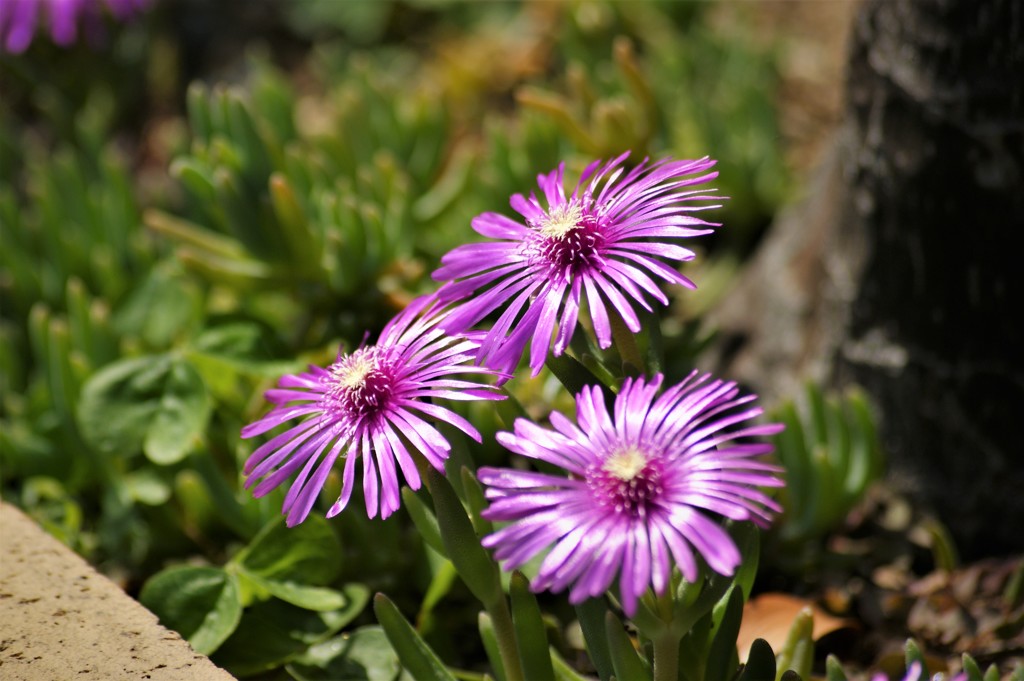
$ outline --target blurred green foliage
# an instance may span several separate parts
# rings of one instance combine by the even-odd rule
[[[428,275],[444,252],[474,236],[468,222],[483,210],[507,213],[510,194],[535,190],[535,177],[565,160],[572,175],[594,158],[619,154],[720,158],[723,236],[712,243],[710,258],[732,274],[784,197],[788,186],[773,113],[774,55],[712,24],[713,3],[640,2],[476,3],[410,0],[403,2],[159,3],[147,21],[111,34],[107,50],[59,50],[40,38],[24,56],[0,55],[0,407],[0,469],[4,498],[24,508],[54,534],[125,585],[197,646],[238,675],[287,673],[298,679],[322,679],[344,670],[355,678],[394,678],[399,663],[365,606],[367,590],[386,590],[403,612],[417,612],[416,629],[447,662],[479,668],[487,653],[436,622],[474,623],[479,608],[446,559],[402,514],[385,523],[346,513],[328,526],[316,518],[281,538],[281,490],[255,501],[242,486],[241,465],[252,448],[237,433],[264,410],[261,393],[282,373],[325,361],[376,331],[412,297],[433,287]],[[680,366],[704,340],[692,318],[658,341],[679,351],[665,363]],[[485,434],[509,426],[509,408],[464,407]],[[544,381],[523,381],[519,397],[528,410],[551,400]],[[575,650],[561,640],[552,659],[556,674],[566,675]],[[301,556],[303,532],[321,532],[319,559]],[[480,461],[499,463],[504,451],[493,445],[473,454]],[[335,476],[323,494],[329,504],[341,485]],[[713,638],[693,643],[705,657]],[[576,616],[563,609],[557,629]]]
[[[786,484],[777,494],[784,511],[770,531],[767,544],[771,560],[782,568],[799,573],[812,572],[819,564],[823,550],[822,541],[826,534],[839,528],[852,509],[864,496],[869,486],[880,478],[884,469],[884,460],[873,413],[864,395],[858,390],[850,390],[842,395],[826,395],[818,386],[808,383],[801,399],[786,400],[769,415],[771,419],[784,424],[785,429],[775,436],[775,456],[784,469]]]

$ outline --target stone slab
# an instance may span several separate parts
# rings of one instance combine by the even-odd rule
[[[231,681],[235,678],[195,651],[178,634],[161,626],[155,616],[13,506],[0,502],[0,681],[140,681]]]

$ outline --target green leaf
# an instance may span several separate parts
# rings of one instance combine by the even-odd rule
[[[410,625],[390,600],[379,592],[374,598],[374,610],[378,620],[402,663],[403,667],[418,681],[455,681],[455,677],[451,674],[437,656]]]
[[[312,646],[287,666],[288,673],[298,681],[407,681],[413,681],[414,677],[404,670],[384,631],[378,626],[367,626]]]
[[[748,600],[757,574],[757,570],[760,558],[760,529],[752,522],[738,522],[729,524],[728,529],[735,542],[737,547],[741,554],[742,559],[733,578],[734,583],[741,588],[744,601]]]
[[[536,598],[530,590],[529,582],[521,572],[517,571],[512,574],[510,586],[511,610],[516,638],[519,645],[519,654],[524,676],[532,681],[554,681],[554,673],[548,651],[549,647],[546,630]]]
[[[191,450],[193,440],[203,432],[210,417],[211,405],[203,382],[193,367],[183,360],[165,354],[120,360],[107,366],[92,376],[83,388],[77,416],[82,435],[90,445],[103,452],[129,455],[142,449],[153,463],[166,465],[178,462]]]
[[[793,670],[802,678],[809,678],[813,659],[814,648],[813,637],[813,613],[808,606],[800,611],[792,624],[785,643],[777,655],[777,681],[782,681],[782,675],[789,670]]]
[[[185,566],[169,568],[160,572],[146,582],[140,594],[139,601],[158,616],[162,624],[180,633],[197,652],[208,655],[217,650],[238,626],[242,613],[242,607],[238,585],[234,577],[219,568]]]
[[[575,358],[567,354],[556,357],[550,354],[544,362],[547,367],[570,393],[574,395],[582,391],[585,386],[600,385],[604,389],[606,400],[614,397],[608,387],[594,373]]]
[[[493,523],[483,518],[481,514],[488,506],[483,489],[478,480],[474,471],[464,465],[460,470],[460,475],[463,493],[469,509],[471,521],[478,536],[484,536],[494,532]]]
[[[759,638],[752,643],[747,661],[737,681],[773,681],[776,677],[776,662],[775,655],[770,646],[765,640]]]
[[[550,656],[552,660],[555,674],[556,681],[591,681],[591,677],[584,677],[569,665],[558,653],[553,647],[550,651]],[[620,681],[626,681],[625,679]]]
[[[837,658],[833,655],[829,654],[826,659],[826,681],[849,681],[844,671]]]
[[[171,485],[159,476],[156,470],[151,467],[130,472],[124,475],[125,488],[135,501],[151,506],[160,506],[168,501],[172,492]]]
[[[276,378],[282,374],[304,368],[300,362],[278,359],[285,352],[271,330],[258,322],[250,321],[221,322],[204,330],[193,342],[190,356],[197,355],[222,367],[226,366],[236,371],[269,378]]]
[[[128,336],[140,336],[151,348],[162,349],[170,347],[178,337],[199,320],[202,313],[201,295],[195,283],[167,267],[159,267],[140,283],[128,299],[117,311],[113,320],[113,326],[120,334]]]
[[[171,365],[157,409],[143,441],[143,451],[148,459],[159,465],[170,465],[180,461],[191,451],[193,440],[202,434],[210,417],[212,406],[204,384],[198,373],[190,364],[183,361],[174,361]]]
[[[340,592],[326,587],[312,586],[291,581],[282,581],[263,579],[246,572],[246,576],[254,581],[271,595],[291,604],[305,609],[323,612],[337,610],[345,606],[347,600]]]
[[[296,582],[315,585],[325,585],[331,582],[340,571],[342,558],[340,542],[328,522],[319,516],[311,515],[302,523],[292,528],[286,527],[283,517],[279,517],[267,524],[245,549],[239,552],[231,561],[242,567],[246,572],[262,578],[279,582]]]
[[[969,654],[963,653],[962,660],[963,670],[967,676],[967,681],[984,681],[980,668],[974,659]]]
[[[427,473],[427,484],[433,499],[440,532],[446,554],[456,567],[463,580],[472,592],[486,607],[504,598],[499,575],[499,569],[486,550],[482,547],[465,509],[448,480],[431,467]]]
[[[427,507],[416,492],[404,486],[401,492],[404,505],[420,536],[429,546],[442,555],[446,555],[445,548],[441,537],[436,518],[432,510]]]
[[[905,644],[904,649],[905,665],[908,670],[914,662],[918,662],[921,666],[922,674],[926,679],[929,675],[928,666],[924,655],[916,641],[912,639],[908,639]]]
[[[441,555],[428,550],[428,554],[434,573],[429,585],[424,594],[417,617],[417,625],[421,633],[428,634],[434,629],[434,608],[444,599],[458,579],[458,574],[453,564]]]
[[[606,613],[610,612],[604,597],[587,599],[574,607],[585,640],[588,653],[601,681],[607,681],[615,672],[611,656],[605,621]]]
[[[744,595],[742,589],[734,585],[724,599],[725,604],[715,628],[708,651],[705,678],[712,679],[729,679],[734,675],[739,663],[736,643],[742,619],[744,603]]]
[[[277,599],[271,599],[246,608],[244,615],[236,630],[222,645],[212,657],[215,663],[227,669],[236,676],[254,675],[279,666],[289,661],[312,645],[330,638],[355,617],[356,613],[349,609],[327,612],[316,612],[300,608]]]
[[[501,655],[500,647],[498,643],[492,620],[489,614],[485,611],[481,611],[478,616],[478,629],[482,643],[492,671],[498,681],[506,681],[507,677]]]
[[[605,616],[606,632],[611,660],[614,671],[615,679],[649,679],[651,675],[650,671],[641,658],[631,639],[626,633],[622,624],[619,620],[611,611],[607,611]]]

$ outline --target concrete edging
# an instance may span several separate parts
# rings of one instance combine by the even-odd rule
[[[13,506],[0,501],[0,678],[4,681],[58,681],[91,679],[97,681],[231,681],[235,678],[192,649],[178,634],[158,624],[157,617]]]

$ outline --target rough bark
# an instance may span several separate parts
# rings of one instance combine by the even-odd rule
[[[772,396],[791,395],[799,382],[808,378],[836,386],[856,383],[869,391],[882,419],[884,444],[895,478],[938,512],[966,556],[1024,551],[1024,440],[1018,426],[1024,424],[1024,283],[1017,244],[1024,229],[1024,5],[1016,0],[872,0],[863,4],[854,28],[849,64],[845,121],[832,152],[814,182],[808,200],[781,216],[749,273],[715,319],[738,339],[734,355],[719,357],[722,368]]]

